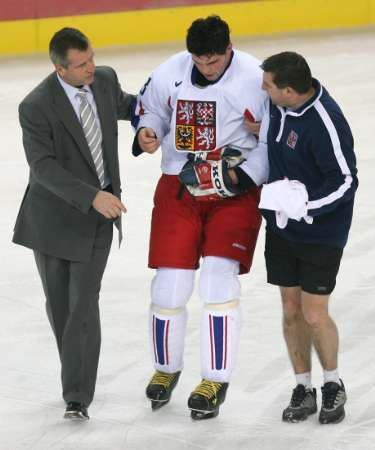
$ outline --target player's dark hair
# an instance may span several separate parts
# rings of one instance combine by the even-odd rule
[[[197,19],[192,23],[187,32],[186,43],[187,50],[192,54],[199,56],[206,55],[220,54],[220,55],[224,54],[230,42],[230,32],[228,24],[216,15],[212,15],[205,18],[201,18]]]
[[[61,65],[64,67],[68,66],[67,54],[68,50],[72,49],[76,49],[80,51],[86,51],[90,44],[88,39],[82,32],[77,29],[65,27],[55,33],[51,40],[49,44],[49,53],[51,61],[55,64]]]
[[[261,67],[264,71],[272,74],[274,84],[280,89],[287,87],[290,87],[300,94],[308,92],[312,85],[312,78],[311,71],[304,57],[294,52],[288,51],[273,55],[263,61]]]

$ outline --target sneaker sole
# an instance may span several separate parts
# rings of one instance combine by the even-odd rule
[[[335,420],[331,420],[327,419],[328,420],[321,420],[319,417],[319,423],[323,425],[337,424],[343,421],[346,415],[344,410],[343,413],[340,417]]]
[[[290,416],[289,416],[283,413],[282,420],[283,421],[287,423],[297,423],[302,422],[308,419],[309,416],[314,414],[317,413],[317,408],[313,409],[315,410],[306,410],[302,416],[298,417],[293,416],[291,412]]]

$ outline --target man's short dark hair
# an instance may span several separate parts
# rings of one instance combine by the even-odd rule
[[[77,29],[65,27],[55,33],[50,42],[49,47],[49,53],[51,61],[56,65],[61,65],[64,67],[68,66],[67,54],[68,50],[72,49],[76,49],[80,51],[86,51],[90,44],[88,39],[82,32]]]
[[[288,51],[273,55],[263,61],[261,67],[264,71],[272,74],[274,84],[280,89],[287,87],[290,87],[300,94],[308,92],[312,85],[312,78],[311,71],[304,57],[294,52]]]
[[[224,54],[230,42],[230,32],[228,24],[217,15],[212,15],[205,18],[199,18],[192,23],[187,32],[186,43],[187,49],[190,53],[198,56],[207,55],[220,54],[220,55]]]

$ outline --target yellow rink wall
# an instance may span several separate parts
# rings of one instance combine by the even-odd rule
[[[187,28],[194,19],[216,13],[229,23],[233,36],[246,36],[293,31],[364,26],[375,24],[375,0],[293,0],[262,0],[257,1],[177,7],[126,11],[47,18],[0,21],[0,55],[23,54],[46,51],[52,34],[64,25],[78,28],[87,34],[96,48],[117,45],[150,44],[184,40]]]

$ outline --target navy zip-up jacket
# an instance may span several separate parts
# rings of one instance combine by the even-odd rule
[[[315,95],[297,110],[290,110],[271,104],[267,138],[269,162],[269,183],[286,178],[299,181],[305,185],[308,193],[308,215],[313,217],[313,224],[308,224],[304,221],[289,220],[285,229],[277,228],[274,211],[266,210],[261,211],[267,222],[267,226],[278,235],[290,241],[323,245],[344,248],[351,225],[355,192],[358,186],[356,160],[353,148],[353,137],[349,126],[340,108],[327,91],[318,81],[314,79]]]

